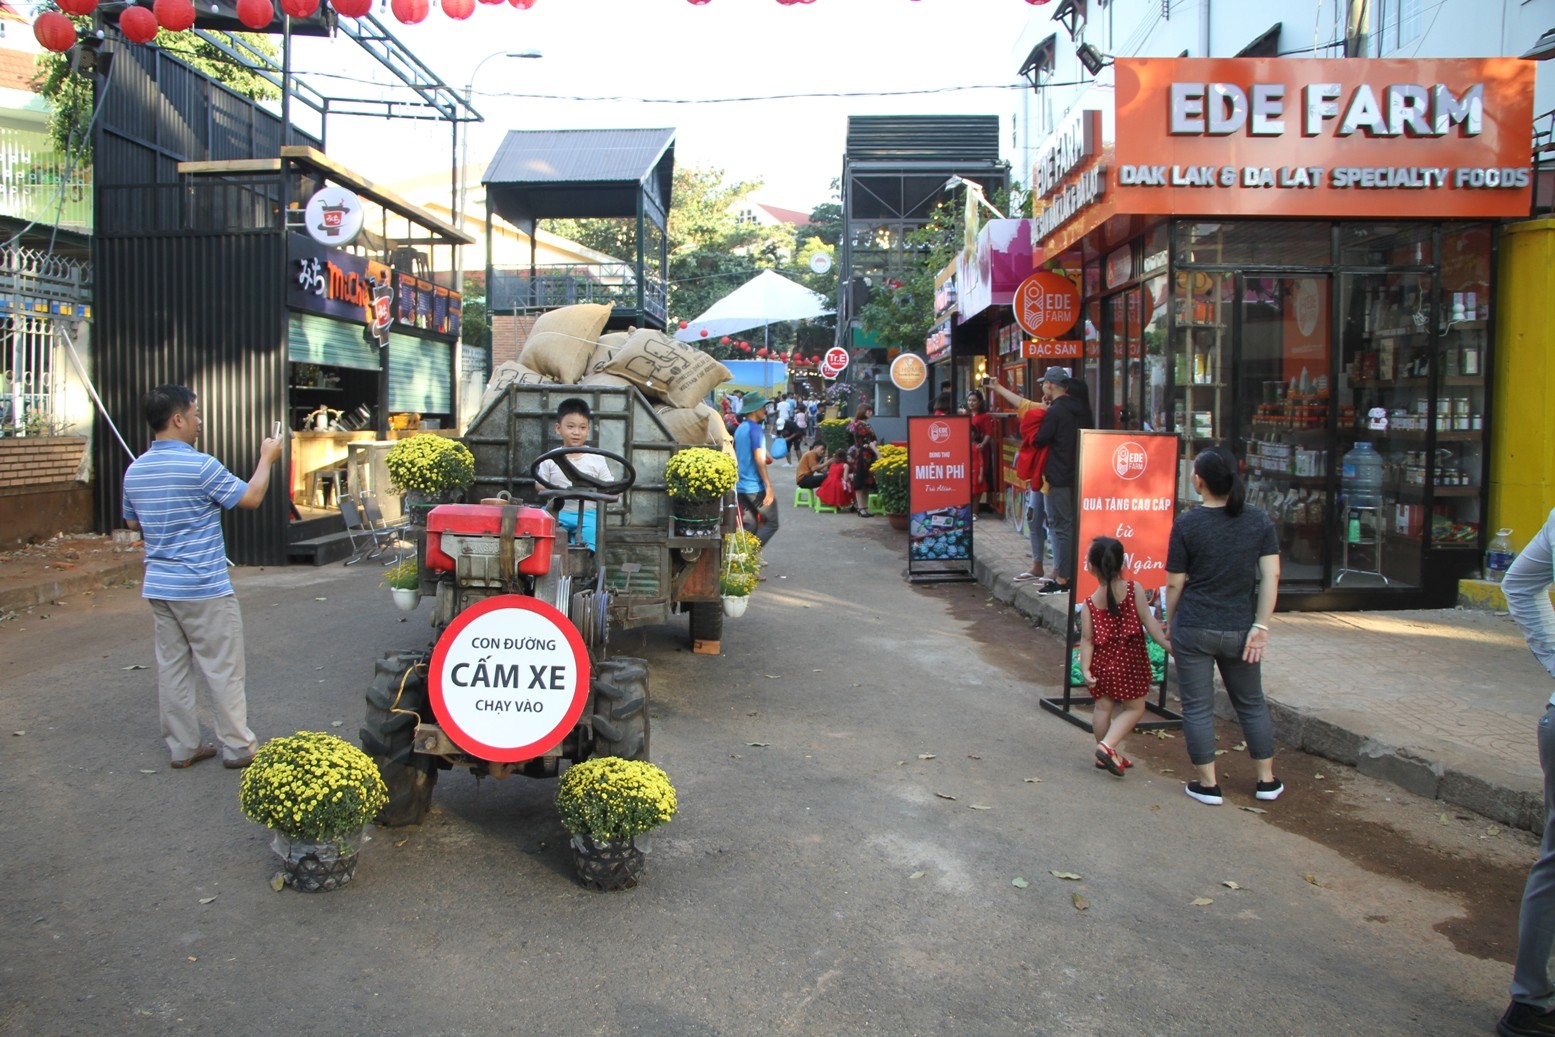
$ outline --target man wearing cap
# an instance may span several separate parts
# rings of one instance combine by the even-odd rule
[[[770,460],[765,444],[763,424],[767,402],[759,391],[745,394],[740,407],[741,422],[733,437],[738,469],[737,492],[744,524],[764,546],[778,530],[779,519],[775,496],[767,470]]]
[[[1075,569],[1075,504],[1078,434],[1081,429],[1095,427],[1088,407],[1064,388],[1070,373],[1062,367],[1052,366],[1045,371],[1041,381],[1042,389],[1051,406],[1032,439],[1036,449],[1047,448],[1047,460],[1044,472],[1048,485],[1047,514],[1053,547],[1054,569],[1052,576],[1037,587],[1038,593],[1069,593]]]

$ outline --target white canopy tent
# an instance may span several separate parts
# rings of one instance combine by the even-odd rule
[[[674,338],[686,342],[695,342],[709,338],[713,339],[773,323],[807,319],[832,313],[833,309],[822,295],[767,269],[717,302],[683,329],[676,330]]]

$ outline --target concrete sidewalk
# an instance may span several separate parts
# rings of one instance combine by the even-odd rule
[[[1541,833],[1543,826],[1542,774],[1537,757],[1536,726],[1555,685],[1528,650],[1515,624],[1503,613],[1461,608],[1429,611],[1276,614],[1263,674],[1279,741],[1357,768],[1360,772],[1398,784],[1413,793],[1465,807],[1501,823]],[[1004,520],[990,514],[979,518],[974,533],[975,575],[996,596],[1059,637],[1064,636],[1067,595],[1037,595],[1031,582],[1015,583],[1012,578],[1030,565],[1030,543]],[[1218,712],[1233,717],[1222,692]]]

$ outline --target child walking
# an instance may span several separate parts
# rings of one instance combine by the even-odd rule
[[[1087,600],[1081,616],[1080,666],[1085,683],[1091,688],[1094,703],[1092,725],[1097,742],[1094,764],[1121,778],[1131,762],[1118,751],[1123,740],[1131,733],[1144,712],[1152,676],[1145,636],[1166,648],[1169,636],[1149,608],[1147,592],[1141,585],[1121,578],[1126,556],[1121,542],[1112,537],[1095,537],[1088,550],[1085,566],[1101,584]]]

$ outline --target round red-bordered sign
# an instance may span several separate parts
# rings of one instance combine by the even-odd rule
[[[438,723],[461,749],[478,758],[495,762],[518,762],[535,758],[556,746],[576,725],[588,697],[591,664],[580,634],[563,613],[543,601],[520,595],[499,595],[480,602],[461,612],[442,633],[434,649],[428,676],[429,697]]]
[[[846,369],[850,362],[850,358],[847,350],[839,346],[833,346],[828,349],[824,356],[825,363],[840,372]]]

